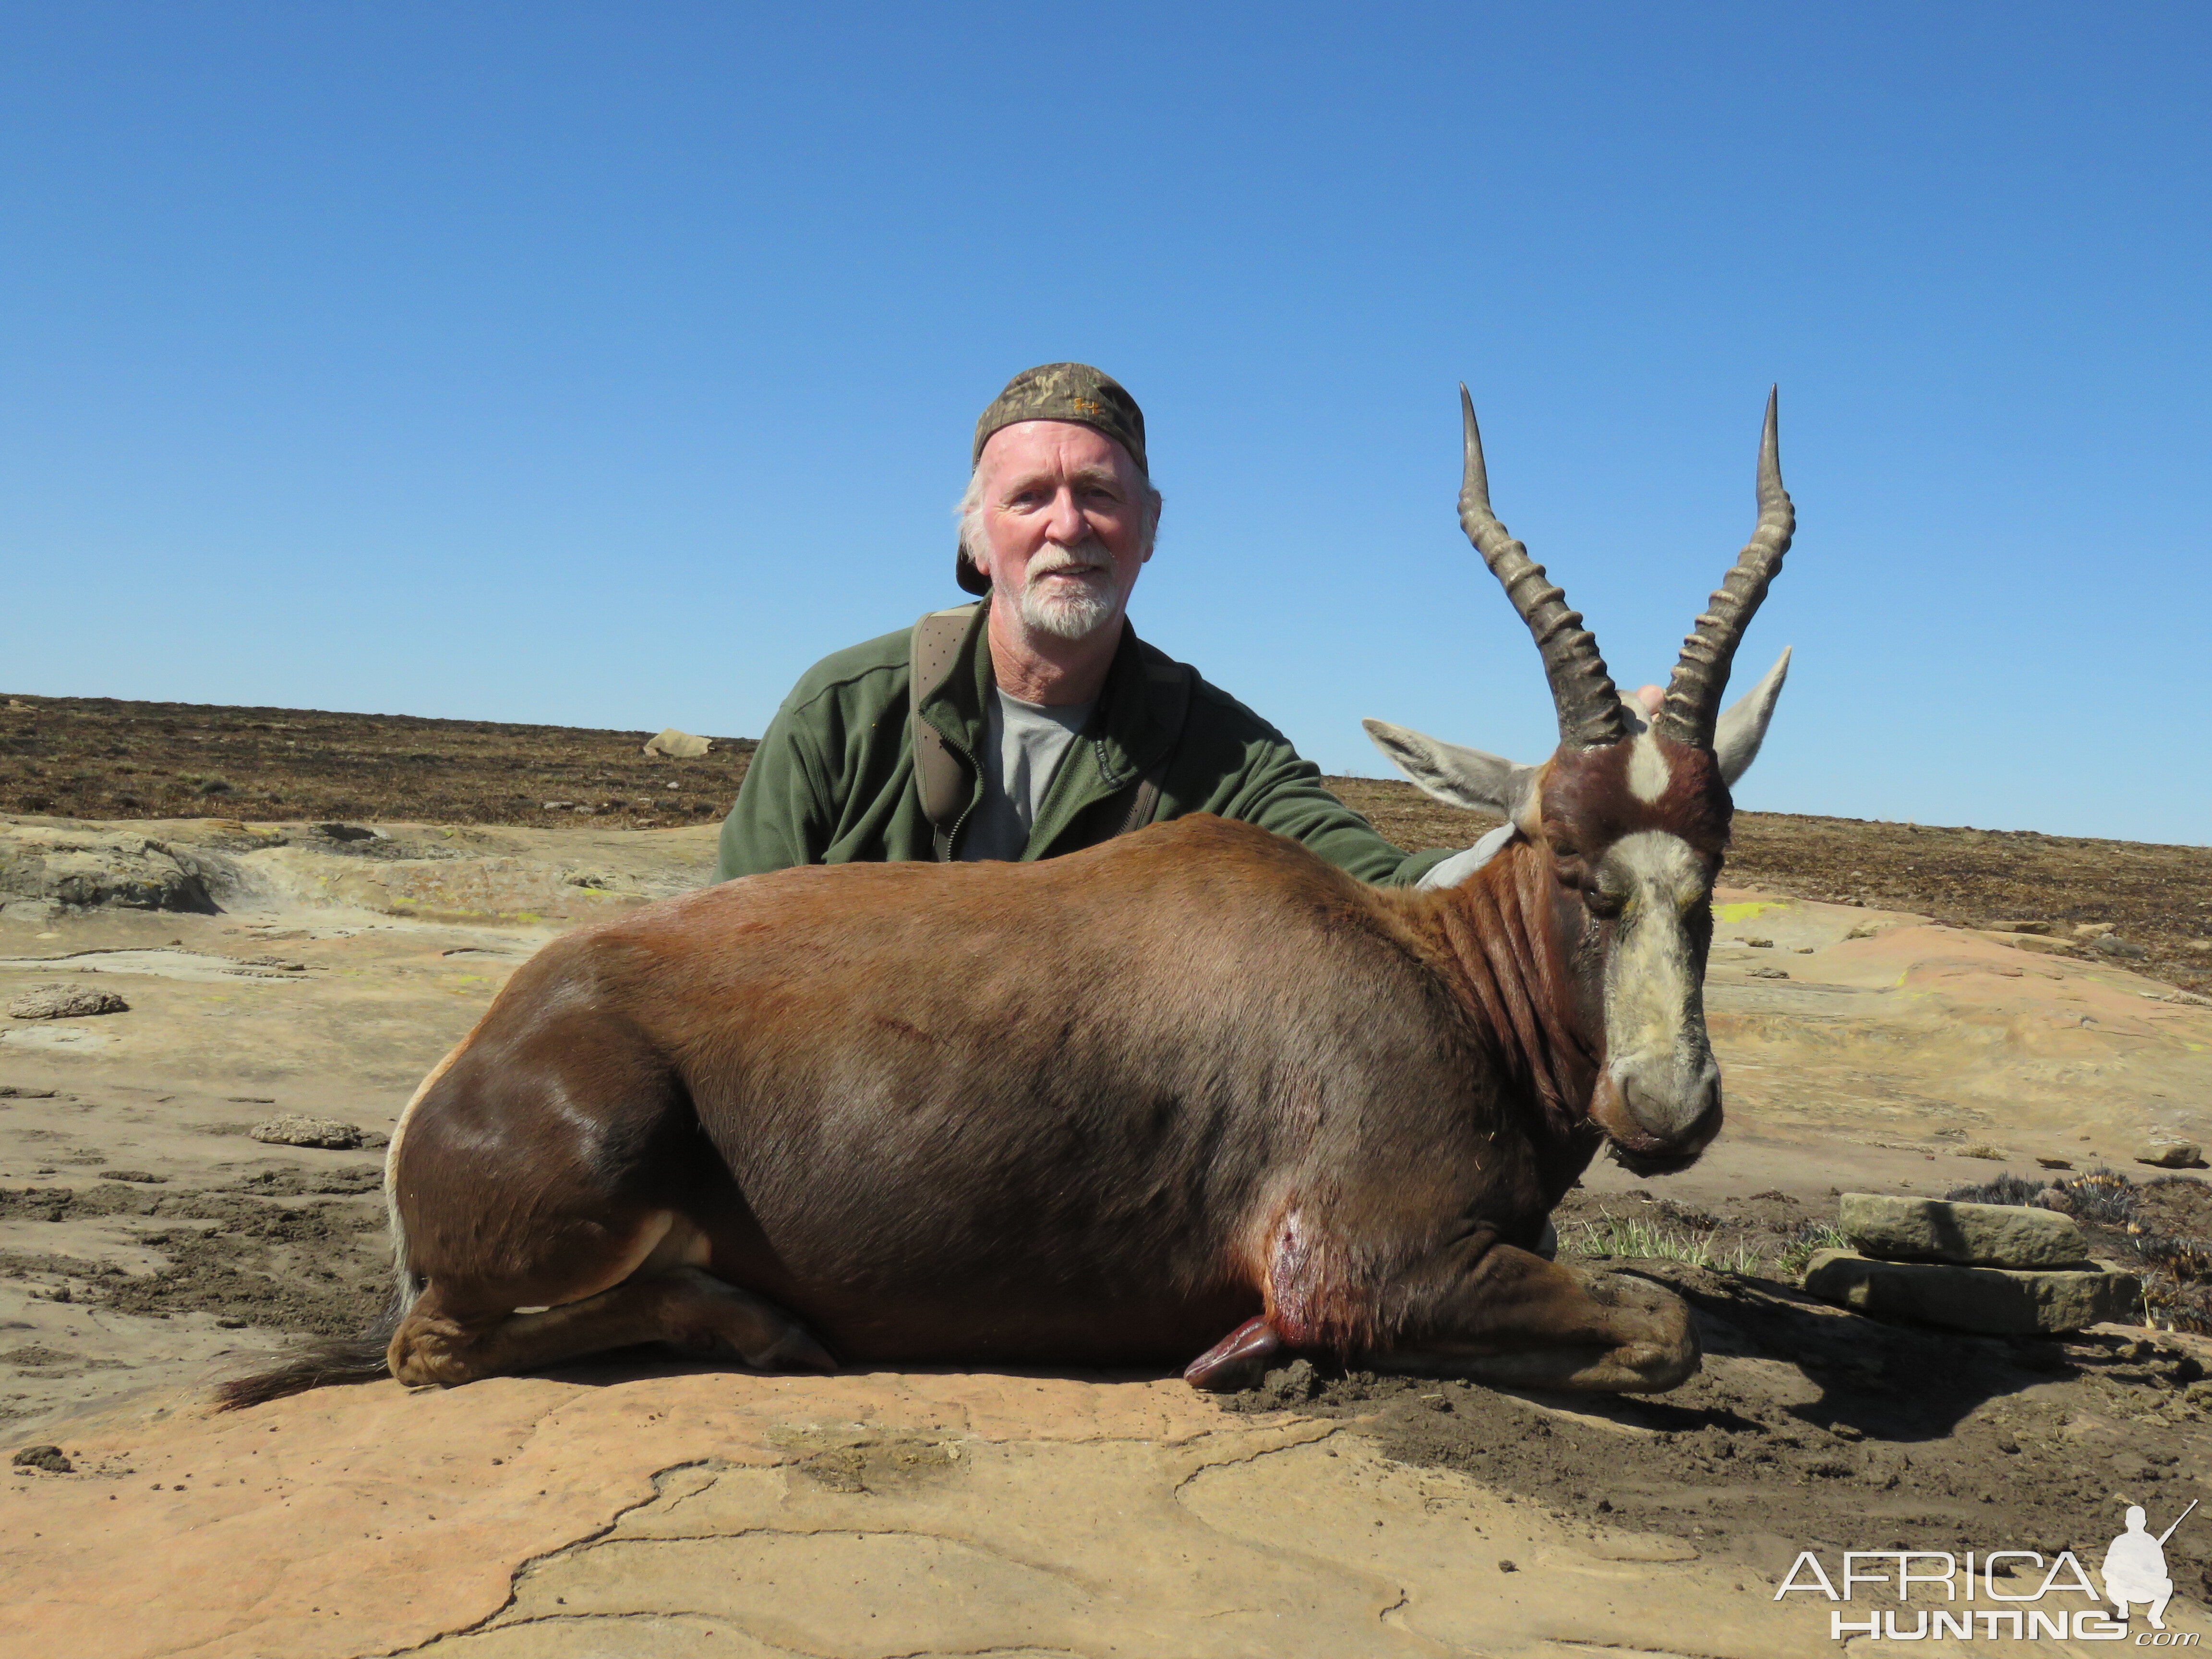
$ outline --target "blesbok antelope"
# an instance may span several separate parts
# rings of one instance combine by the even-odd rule
[[[405,1384],[458,1383],[649,1340],[784,1369],[916,1362],[1119,1365],[1178,1362],[1200,1388],[1236,1387],[1284,1350],[1327,1351],[1376,1368],[1441,1369],[1498,1383],[1661,1391],[1694,1371],[1699,1350],[1684,1304],[1648,1282],[1563,1268],[1538,1252],[1549,1212],[1604,1142],[1641,1170],[1685,1164],[1718,1132],[1723,1102],[1699,996],[1735,779],[1758,748],[1784,664],[1723,720],[1718,708],[1737,644],[1791,539],[1770,398],[1759,464],[1757,530],[1692,633],[1649,722],[1623,703],[1582,620],[1491,512],[1479,434],[1466,393],[1462,523],[1538,641],[1558,714],[1559,748],[1533,769],[1370,723],[1382,746],[1431,794],[1507,811],[1519,834],[1462,885],[1428,892],[1370,888],[1267,831],[1206,816],[1179,819],[1042,864],[858,864],[791,869],[690,893],[559,938],[525,964],[408,1104],[387,1156],[399,1299],[377,1330],[228,1388],[231,1405],[387,1370]]]

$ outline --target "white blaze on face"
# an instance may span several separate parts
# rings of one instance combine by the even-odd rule
[[[1635,1117],[1651,1133],[1662,1134],[1686,1129],[1707,1109],[1718,1082],[1703,1022],[1701,985],[1687,920],[1709,896],[1704,864],[1685,841],[1667,832],[1649,830],[1625,836],[1607,850],[1597,869],[1600,892],[1620,905],[1603,987],[1608,1070]]]
[[[1627,769],[1627,781],[1632,794],[1647,804],[1657,802],[1664,794],[1671,781],[1671,767],[1656,736],[1647,729],[1636,738],[1631,750]]]

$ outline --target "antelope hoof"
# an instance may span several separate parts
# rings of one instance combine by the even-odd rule
[[[1263,1317],[1254,1317],[1193,1362],[1183,1373],[1184,1379],[1195,1388],[1211,1392],[1231,1392],[1257,1384],[1264,1376],[1268,1359],[1283,1351],[1283,1340]]]
[[[841,1370],[839,1362],[805,1329],[794,1324],[759,1353],[744,1355],[748,1364],[763,1370],[796,1370],[831,1373]]]
[[[1697,1373],[1701,1364],[1701,1346],[1688,1305],[1672,1291],[1643,1279],[1608,1273],[1586,1274],[1584,1285],[1591,1299],[1607,1309],[1614,1344],[1607,1348],[1569,1347],[1489,1356],[1475,1360],[1471,1374],[1480,1380],[1504,1386],[1538,1387],[1585,1391],[1659,1393],[1673,1389]]]
[[[665,1281],[672,1301],[682,1310],[678,1318],[693,1328],[684,1334],[709,1346],[718,1340],[735,1350],[746,1364],[758,1370],[836,1371],[839,1364],[800,1323],[773,1303],[691,1266],[670,1272]]]
[[[1662,1393],[1679,1386],[1700,1369],[1701,1348],[1688,1305],[1662,1286],[1627,1276],[1571,1270],[1584,1299],[1575,1334],[1547,1343],[1535,1334],[1522,1339],[1523,1345],[1485,1353],[1408,1351],[1366,1352],[1359,1362],[1376,1370],[1459,1376],[1497,1388],[1606,1392]]]

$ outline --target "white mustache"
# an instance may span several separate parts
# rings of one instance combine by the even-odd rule
[[[1109,569],[1112,562],[1103,545],[1094,538],[1072,546],[1048,543],[1030,561],[1024,574],[1024,586],[1035,586],[1042,578],[1055,574],[1073,571],[1096,571],[1102,574]]]

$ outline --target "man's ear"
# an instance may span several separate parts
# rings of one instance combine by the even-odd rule
[[[1533,803],[1538,769],[1480,750],[1448,744],[1391,723],[1370,719],[1362,721],[1368,736],[1401,770],[1427,794],[1448,804],[1519,821]]]

